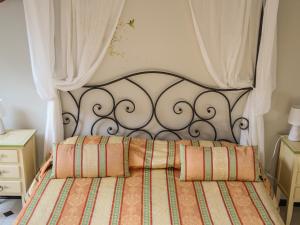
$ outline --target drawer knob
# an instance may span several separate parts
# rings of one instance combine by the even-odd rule
[[[1,193],[4,189],[4,186],[1,186],[0,184],[0,191]]]

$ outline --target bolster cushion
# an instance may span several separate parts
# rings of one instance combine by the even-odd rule
[[[85,177],[125,177],[129,176],[128,157],[128,150],[130,142],[130,138],[114,136],[109,137],[101,136],[80,136],[67,139],[61,143],[54,145],[53,154],[52,178],[61,178],[74,177],[78,178]]]
[[[185,181],[191,181],[195,180],[206,181],[228,180],[233,181],[258,181],[260,175],[259,170],[259,166],[256,148],[249,146],[238,146],[216,147],[206,147],[188,146],[180,145],[180,157],[181,165],[180,180]]]
[[[147,168],[156,169],[173,168],[180,169],[180,145],[191,146],[202,146],[206,147],[225,146],[236,146],[236,144],[224,141],[189,140],[168,140],[148,140],[144,138],[131,138],[130,144],[129,155],[129,168]]]

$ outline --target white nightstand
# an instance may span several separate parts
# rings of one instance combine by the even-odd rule
[[[277,173],[278,185],[279,188],[277,188],[276,197],[279,201],[280,197],[280,191],[288,198],[287,205],[287,212],[286,225],[290,224],[292,218],[293,208],[294,202],[300,202],[300,142],[293,142],[288,140],[287,136],[283,136],[281,139],[280,151],[279,156]]]
[[[0,136],[0,196],[21,196],[23,203],[26,192],[35,176],[36,172],[35,132],[35,130],[29,129],[23,129],[21,130],[8,130],[6,134]]]

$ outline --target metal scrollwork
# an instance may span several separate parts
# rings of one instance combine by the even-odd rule
[[[70,124],[72,119],[73,119],[76,124],[77,122],[77,120],[74,114],[68,112],[64,112],[63,115],[63,124],[66,125]]]
[[[79,132],[79,122],[81,118],[82,103],[87,99],[86,95],[92,91],[101,92],[107,95],[110,100],[94,99],[98,101],[93,104],[91,112],[96,119],[92,122],[90,129],[90,134],[96,134],[97,128],[104,122],[108,123],[105,128],[108,135],[118,135],[121,131],[127,136],[131,136],[143,134],[152,139],[158,138],[162,135],[168,134],[173,136],[177,139],[182,139],[182,137],[200,138],[203,132],[209,132],[211,140],[226,140],[238,142],[238,132],[242,130],[247,130],[249,126],[249,120],[241,115],[233,115],[236,107],[243,97],[247,95],[252,89],[252,87],[229,89],[214,88],[206,86],[175,73],[160,71],[144,71],[133,73],[112,81],[98,85],[88,85],[83,87],[81,93],[78,98],[71,92],[67,92],[73,101],[77,112],[63,112],[63,118],[64,126],[69,126],[73,123],[71,137]],[[143,103],[150,107],[150,111],[147,112],[147,118],[143,119],[139,125],[128,125],[121,115],[130,116],[136,116],[138,103],[128,96],[121,97],[112,91],[110,87],[120,82],[125,82],[133,88],[137,88],[138,93],[137,95],[146,97]],[[193,99],[184,99],[179,95],[177,100],[171,104],[171,116],[183,121],[180,125],[170,125],[162,118],[160,107],[164,106],[162,99],[166,97],[176,87],[185,85],[185,83],[196,86],[199,89]],[[173,82],[162,90],[158,90],[158,97],[152,96],[145,86],[136,81],[143,76],[148,76],[152,74],[169,76]],[[226,118],[230,138],[225,138],[220,135],[218,129],[219,126],[216,121],[218,114],[224,114]],[[225,104],[225,109],[221,111],[218,109],[218,105],[210,104],[206,105],[202,104],[204,98],[211,95],[216,96]],[[154,132],[150,128],[150,124],[155,124],[160,128]],[[104,105],[108,102],[110,103],[110,108]],[[235,98],[229,97],[234,94]]]

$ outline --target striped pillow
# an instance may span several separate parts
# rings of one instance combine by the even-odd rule
[[[235,146],[236,144],[228,142],[222,141],[208,141],[202,140],[198,141],[190,140],[176,140],[178,141],[170,140],[150,140],[138,138],[131,138],[129,150],[129,168],[150,168],[154,169],[173,168],[180,169],[180,145],[182,144],[188,146],[203,146],[207,147],[222,146]]]
[[[181,167],[180,180],[185,181],[199,180],[214,181],[220,180],[243,181],[259,181],[259,166],[256,148],[249,146],[240,146],[218,147],[200,147],[180,145],[180,153]]]
[[[74,177],[78,178],[85,177],[107,177],[111,176],[124,177],[130,176],[128,164],[128,148],[130,143],[130,139],[116,136],[107,137],[101,136],[82,136],[78,137],[67,138],[64,142],[55,145],[53,152],[53,164],[51,178],[59,178]]]

